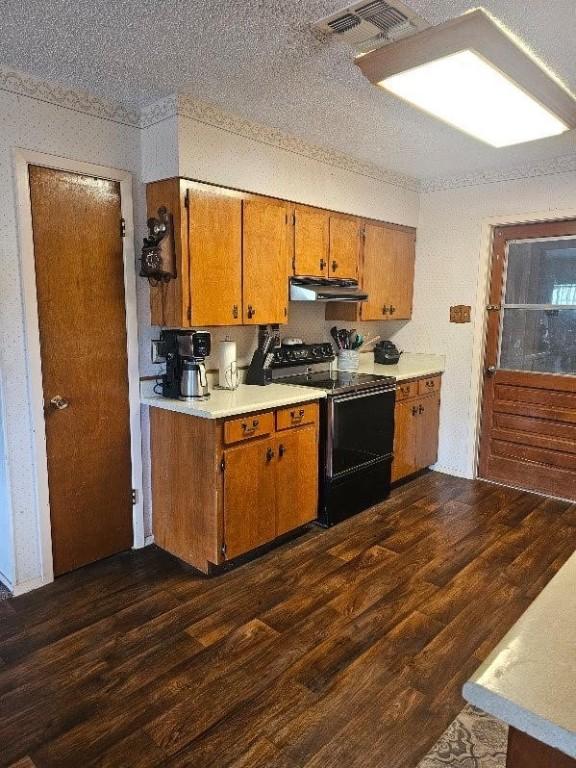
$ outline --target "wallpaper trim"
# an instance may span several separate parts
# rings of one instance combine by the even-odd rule
[[[86,91],[73,89],[45,82],[30,75],[0,66],[0,90],[42,101],[78,112],[128,125],[139,126],[140,122],[139,111],[127,109],[124,105],[102,99]]]

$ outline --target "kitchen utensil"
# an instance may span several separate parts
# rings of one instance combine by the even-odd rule
[[[379,335],[372,338],[365,342],[363,342],[362,346],[359,348],[362,350],[367,347],[367,346],[376,342],[380,340],[381,337]]]
[[[340,345],[342,349],[348,349],[348,333],[346,329],[340,329],[338,333],[340,340]]]
[[[330,329],[330,333],[335,342],[338,349],[342,348],[341,347],[338,330],[336,326],[334,326]]]

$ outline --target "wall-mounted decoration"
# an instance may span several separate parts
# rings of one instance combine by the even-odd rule
[[[174,237],[173,218],[164,206],[158,209],[157,217],[152,217],[147,220],[148,236],[144,238],[142,250],[140,276],[148,278],[151,283],[168,282],[176,277],[176,267]]]
[[[471,323],[471,306],[467,305],[456,305],[450,307],[450,323]]]

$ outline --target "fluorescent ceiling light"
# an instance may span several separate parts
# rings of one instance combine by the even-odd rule
[[[496,147],[508,146],[560,134],[568,130],[568,126],[501,72],[471,50],[464,50],[389,77],[379,82],[380,86],[429,113],[471,135]]]
[[[479,9],[385,46],[358,58],[356,62],[365,76],[373,83],[463,131],[496,147],[513,145],[560,134],[576,126],[576,98],[565,86],[483,10]]]

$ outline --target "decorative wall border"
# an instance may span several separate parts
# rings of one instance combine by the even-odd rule
[[[146,127],[165,119],[176,116],[190,119],[249,139],[316,160],[325,164],[403,188],[418,191],[420,185],[416,178],[393,172],[384,170],[373,164],[367,163],[334,150],[327,149],[290,135],[277,129],[250,121],[225,111],[216,105],[183,95],[174,95],[143,108],[141,116],[141,126]]]
[[[136,127],[140,126],[140,113],[136,110],[132,110],[119,103],[112,102],[96,96],[86,91],[69,88],[43,81],[33,76],[4,67],[0,67],[0,90],[34,99],[93,116]]]
[[[561,155],[536,163],[504,169],[488,169],[460,176],[424,179],[420,184],[420,191],[426,193],[466,187],[480,186],[488,184],[507,182],[542,176],[576,172],[576,149],[574,153]]]
[[[272,146],[310,158],[331,166],[403,188],[427,193],[451,189],[499,183],[555,174],[576,172],[576,152],[561,155],[535,163],[504,169],[488,169],[450,177],[419,179],[384,169],[342,153],[315,145],[271,127],[252,122],[227,112],[218,106],[183,95],[172,94],[139,110],[129,108],[120,103],[107,100],[85,91],[45,82],[34,76],[0,66],[0,90],[23,96],[103,119],[139,128],[146,128],[168,118],[185,117]]]

